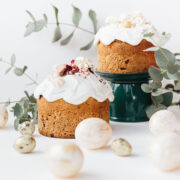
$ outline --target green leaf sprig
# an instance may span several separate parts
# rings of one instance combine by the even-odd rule
[[[89,10],[88,14],[93,26],[93,31],[90,31],[79,26],[80,22],[82,18],[82,14],[81,10],[77,7],[73,5],[72,4],[73,11],[72,20],[72,24],[70,23],[61,22],[59,19],[59,9],[55,6],[54,5],[52,6],[55,14],[56,23],[48,23],[48,19],[46,15],[44,13],[43,18],[44,19],[36,20],[35,18],[31,12],[30,11],[26,11],[30,17],[32,21],[30,22],[26,25],[26,29],[25,36],[28,36],[34,32],[38,32],[48,25],[56,25],[54,32],[52,43],[57,42],[60,40],[61,40],[60,44],[63,46],[69,44],[74,35],[77,28],[78,29],[87,33],[94,35],[97,33],[97,19],[95,11],[91,10]],[[73,28],[73,31],[67,36],[63,39],[62,40],[63,35],[61,29],[61,25],[69,26]],[[93,39],[85,45],[84,46],[79,49],[81,50],[87,50],[91,48],[93,44],[94,38],[93,36]]]
[[[176,57],[180,55],[179,53],[177,53],[173,54],[172,52],[164,48],[162,48],[170,38],[172,36],[168,33],[162,32],[162,37],[158,45],[154,42],[155,46],[144,50],[145,51],[154,51],[155,55],[155,59],[158,66],[158,68],[153,66],[150,67],[148,71],[150,76],[152,80],[148,84],[146,83],[145,85],[145,83],[141,85],[142,90],[147,93],[151,93],[151,97],[153,104],[146,109],[147,116],[150,118],[152,114],[162,109],[166,109],[170,106],[174,105],[178,105],[180,108],[180,99],[176,102],[172,102],[173,100],[173,93],[180,93],[180,60]],[[168,81],[174,81],[174,83],[167,84],[165,87],[162,87],[162,82],[165,78]],[[152,33],[148,33],[143,36],[151,38],[154,34]]]

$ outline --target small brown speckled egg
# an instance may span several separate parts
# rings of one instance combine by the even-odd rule
[[[20,153],[31,153],[34,149],[36,145],[36,141],[35,140],[32,136],[28,135],[23,135],[25,136],[22,136],[17,139],[16,140],[13,147],[14,147],[14,149]]]
[[[19,124],[18,129],[19,132],[23,135],[33,135],[33,134],[35,131],[35,127],[34,123],[27,121],[25,122],[24,122],[21,124]]]
[[[128,156],[130,155],[132,151],[132,147],[128,141],[122,138],[117,138],[119,139],[116,139],[112,142],[111,147],[111,148],[115,154],[117,154],[119,156]]]

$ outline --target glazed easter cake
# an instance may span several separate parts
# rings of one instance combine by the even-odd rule
[[[156,42],[157,45],[161,37],[161,33],[156,30],[152,24],[145,19],[141,13],[136,12],[136,13],[127,14],[123,14],[119,17],[108,17],[106,20],[106,25],[100,29],[96,35],[95,40],[95,44],[97,44],[98,50],[98,71],[101,72],[122,73],[126,73],[147,72],[150,65],[156,66],[156,64],[154,56],[154,52],[148,51],[142,51],[148,48],[153,47]],[[154,33],[151,38],[144,35],[149,33]]]
[[[112,90],[108,82],[104,80],[100,77],[94,73],[94,68],[90,61],[82,58],[77,58],[76,60],[72,60],[70,65],[64,64],[55,66],[55,72],[51,75],[46,78],[35,90],[34,94],[37,99],[38,115],[38,121],[39,131],[42,135],[54,137],[67,138],[74,138],[74,134],[76,126],[83,120],[87,118],[94,117],[101,118],[108,122],[109,122],[109,101],[112,101],[114,97],[113,96]]]

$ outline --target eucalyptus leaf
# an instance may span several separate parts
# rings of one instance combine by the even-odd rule
[[[162,83],[160,82],[154,81],[149,83],[149,87],[153,89],[157,89],[162,87]]]
[[[152,48],[148,48],[142,51],[155,51],[159,50],[159,47],[150,47]]]
[[[61,45],[67,45],[70,41],[72,38],[74,34],[74,31],[64,39],[61,41]]]
[[[55,14],[57,27],[59,24],[59,17],[58,19],[59,9],[55,6],[53,4],[52,8],[53,7]]]
[[[151,32],[147,33],[146,34],[145,32],[144,37],[151,37],[155,34]]]
[[[48,18],[46,14],[43,14],[44,22],[46,26],[48,22]]]
[[[149,118],[156,112],[160,110],[167,109],[167,107],[166,106],[162,104],[158,104],[157,106],[153,105],[152,105],[147,108],[145,109],[147,110],[145,110],[148,117]]]
[[[31,18],[35,23],[36,20],[32,13],[30,11],[26,10],[27,13]]]
[[[159,46],[162,46],[160,47],[164,46],[171,37],[171,34],[169,33],[165,34],[162,35],[164,36],[162,36],[160,41]]]
[[[11,66],[15,66],[14,65],[16,61],[16,57],[14,53],[11,57]]]
[[[19,117],[23,112],[23,110],[19,103],[16,103],[14,107],[13,108],[14,112],[14,116]]]
[[[161,104],[163,101],[164,100],[162,95],[158,95],[160,96],[152,96],[153,100],[157,103],[155,104]]]
[[[14,69],[14,73],[18,76],[22,76],[26,70],[27,68],[27,66],[23,67],[25,68],[16,68]]]
[[[5,72],[5,74],[7,74],[11,71],[12,67],[8,68]]]
[[[15,119],[14,122],[14,128],[17,132],[19,124],[19,120],[17,119]]]
[[[178,66],[172,62],[169,62],[167,65],[167,69],[170,74],[175,74],[177,72],[178,68]]]
[[[38,20],[37,22],[36,20],[34,31],[37,32],[41,31],[44,27],[45,25],[45,21],[43,20]]]
[[[164,101],[160,103],[168,107],[169,106],[172,104],[173,97],[173,93],[171,92],[167,92],[163,94],[162,93],[163,100]]]
[[[168,79],[175,80],[180,80],[180,72],[177,72],[173,74],[171,74],[167,72],[167,73],[163,75],[168,77]],[[167,78],[166,77],[166,79],[167,79]]]
[[[81,21],[82,14],[79,8],[76,7],[72,5],[73,9],[73,12],[72,21],[75,26],[78,27],[79,25],[80,19]]]
[[[141,83],[141,89],[146,93],[150,93],[151,91],[151,87],[150,89],[149,84],[147,84],[143,83],[142,85]]]
[[[80,50],[88,50],[92,47],[94,40],[91,40],[88,44],[80,48]]]
[[[26,26],[26,30],[24,36],[25,37],[26,37],[32,33],[33,31],[34,33],[35,28],[35,24],[34,23],[30,23]]]
[[[163,77],[162,73],[161,75],[161,70],[153,66],[151,66],[148,71],[149,73],[149,74],[154,81],[162,81]]]
[[[163,48],[159,49],[161,50],[155,51],[155,57],[157,65],[162,69],[165,70],[167,69],[167,64],[170,62],[174,63],[175,62],[175,58],[174,54],[169,51],[169,50]]]
[[[158,96],[164,93],[163,92],[161,89],[159,89],[155,90],[153,93],[152,91],[152,96]]]
[[[52,42],[56,42],[62,38],[62,34],[59,26],[60,25],[56,26],[54,33],[54,36]]]
[[[97,19],[95,11],[91,10],[89,10],[89,14],[88,12],[89,16],[90,20],[91,19],[93,25],[94,31],[95,34],[97,31]]]
[[[174,88],[176,90],[180,90],[180,78],[179,81],[176,82]]]

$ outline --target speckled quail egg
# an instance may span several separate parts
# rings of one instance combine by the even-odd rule
[[[19,124],[18,129],[19,132],[23,135],[33,135],[33,134],[35,131],[35,127],[34,123],[27,121],[25,122],[24,122],[21,124]]]
[[[60,178],[60,177],[64,178],[71,177],[75,176],[80,170],[81,169],[83,164],[84,158],[83,154],[80,148],[75,144],[71,142],[60,142],[60,143],[53,145],[46,151],[44,155],[45,163],[50,172],[54,175]]]
[[[112,136],[112,131],[111,127],[107,122],[102,119],[98,118],[90,118],[86,119],[81,122],[80,122],[75,131],[75,138],[79,145],[80,145],[85,148],[90,149],[97,149],[105,147],[107,143],[108,143]]]
[[[6,124],[8,120],[8,112],[5,106],[0,105],[0,128],[3,128]]]
[[[132,151],[132,147],[128,141],[122,138],[117,138],[119,139],[116,139],[112,142],[111,147],[111,148],[115,154],[117,154],[119,156],[128,156],[130,155]]]
[[[176,115],[172,112],[168,110],[161,110],[159,111],[158,111],[151,116],[149,123],[149,127],[151,132],[155,135],[157,135],[161,133],[168,132],[172,132],[176,130],[178,126],[178,119]]]
[[[150,147],[148,152],[149,158],[153,166],[163,171],[170,171],[175,170],[178,168],[180,168],[180,135],[174,132],[167,132],[169,133],[164,133],[157,136],[156,137]]]
[[[13,147],[14,147],[14,149],[20,153],[31,153],[34,149],[36,145],[36,141],[35,140],[32,136],[28,135],[24,135],[22,136],[17,139],[16,140]]]

